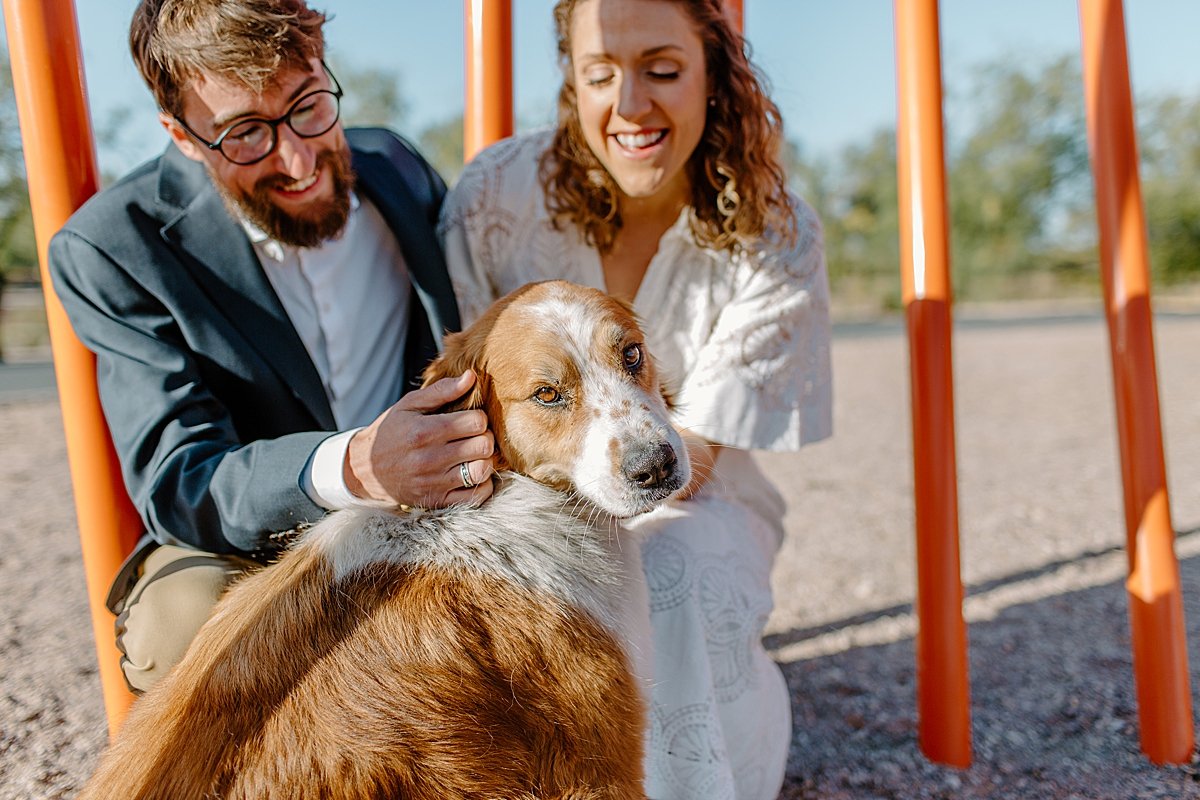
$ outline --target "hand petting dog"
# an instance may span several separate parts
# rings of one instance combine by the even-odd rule
[[[468,370],[456,378],[446,378],[409,393],[371,424],[356,433],[350,441],[344,471],[347,486],[356,496],[394,506],[442,508],[455,504],[478,505],[492,495],[494,437],[489,429],[486,413],[477,409],[433,413],[467,394],[476,383],[475,372]]]

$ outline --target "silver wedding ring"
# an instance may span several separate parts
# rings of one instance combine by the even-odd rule
[[[476,486],[476,484],[471,478],[467,462],[464,462],[459,465],[460,475],[464,488],[472,488]]]

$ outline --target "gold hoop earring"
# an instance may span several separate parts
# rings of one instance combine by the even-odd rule
[[[723,166],[718,166],[715,171],[727,180],[718,194],[716,202],[719,213],[728,220],[736,214],[740,201],[740,197],[736,190],[736,181],[731,170]]]

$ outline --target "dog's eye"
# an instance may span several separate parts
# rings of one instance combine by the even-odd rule
[[[625,367],[630,371],[635,371],[642,365],[643,357],[642,346],[639,344],[633,344],[625,348],[623,355]]]
[[[544,386],[535,391],[532,397],[534,400],[543,405],[557,405],[562,399],[562,395],[556,388],[549,386]]]

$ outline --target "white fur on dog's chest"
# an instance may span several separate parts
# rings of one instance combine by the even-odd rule
[[[631,579],[641,580],[641,575],[628,575],[625,570],[641,561],[622,549],[639,547],[617,520],[585,502],[513,473],[505,473],[494,497],[477,509],[460,506],[437,510],[416,510],[401,514],[371,510],[337,511],[305,534],[303,545],[319,548],[332,565],[336,580],[370,565],[385,563],[421,568],[468,572],[499,578],[587,612],[621,639],[624,626],[624,589]]]

